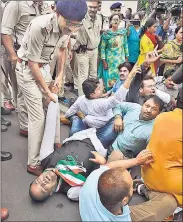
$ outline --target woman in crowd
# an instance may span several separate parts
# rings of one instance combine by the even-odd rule
[[[104,82],[105,88],[107,91],[112,88],[117,79],[119,79],[118,68],[119,65],[127,60],[128,56],[129,56],[128,52],[127,35],[126,29],[118,29],[120,22],[120,16],[115,14],[110,17],[109,21],[110,25],[110,29],[102,34],[100,50],[101,60],[98,71],[98,75],[99,79],[102,78]]]
[[[139,21],[139,25],[137,21],[137,23],[133,25],[134,24],[129,24],[129,26],[127,26],[127,32],[128,38],[127,36],[128,42],[129,56],[128,60],[133,67],[136,62],[137,62],[140,52],[140,37],[139,39],[140,33],[140,14],[138,13],[134,13],[132,17],[133,20]]]
[[[141,65],[145,60],[146,54],[149,52],[154,50],[159,41],[158,36],[155,35],[156,29],[157,27],[156,20],[152,18],[148,19],[143,27],[142,26],[140,37],[141,37],[140,44],[140,54],[138,60],[138,65]],[[154,64],[151,64],[151,70],[154,75],[156,75],[157,68],[157,64],[156,63],[152,63]]]
[[[175,70],[180,66],[183,61],[182,57],[183,43],[183,39],[182,26],[180,26],[175,29],[175,39],[171,41],[168,42],[164,47],[162,52],[161,63],[165,63],[164,73],[168,70],[174,69]]]

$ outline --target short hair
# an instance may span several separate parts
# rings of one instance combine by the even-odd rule
[[[148,95],[150,96],[146,96],[144,102],[144,103],[149,100],[152,99],[153,100],[155,104],[159,106],[159,111],[161,112],[163,109],[165,104],[164,103],[158,96],[154,95]]]
[[[127,8],[130,12],[131,13],[132,13],[132,9],[131,8]]]
[[[47,193],[49,194],[45,193],[41,196],[36,196],[32,190],[31,188],[34,182],[34,181],[30,184],[29,189],[29,195],[32,200],[36,202],[42,202],[46,200],[47,198],[48,200],[49,195],[50,197],[49,193]]]
[[[148,80],[152,80],[155,81],[152,75],[146,75],[143,79],[142,83],[140,84],[140,88],[144,88],[144,81]]]
[[[167,70],[164,74],[164,78],[166,79],[171,76],[172,76],[175,71],[174,69],[169,69],[171,70]]]
[[[98,87],[99,81],[98,79],[90,78],[86,80],[85,80],[82,85],[83,92],[87,99],[90,99],[90,95],[95,92],[96,88]]]
[[[132,66],[129,62],[125,62],[123,63],[118,66],[118,68],[119,72],[121,68],[126,67],[130,73],[131,69],[132,71]]]
[[[105,207],[108,206],[114,206],[116,205],[124,199],[125,197],[130,195],[130,185],[126,180],[124,176],[124,172],[127,171],[123,168],[120,167],[113,169],[110,169],[101,174],[98,181],[98,192],[102,203]]]

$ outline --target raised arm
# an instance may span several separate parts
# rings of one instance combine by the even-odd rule
[[[114,95],[108,98],[101,100],[100,99],[99,109],[104,110],[108,110],[115,107],[115,106],[121,102],[125,101],[127,93],[131,83],[137,72],[141,72],[140,71],[139,67],[136,67],[135,69],[134,67],[128,76],[124,83]]]

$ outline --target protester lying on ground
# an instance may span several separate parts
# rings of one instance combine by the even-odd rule
[[[62,148],[57,148],[53,152],[52,148],[45,150],[44,148],[41,150],[47,153],[51,151],[52,153],[42,160],[42,164],[45,170],[37,179],[30,184],[29,193],[30,196],[33,200],[41,202],[47,199],[55,192],[66,194],[68,198],[74,201],[79,201],[79,194],[82,187],[90,173],[98,167],[98,163],[97,165],[93,160],[94,156],[98,156],[102,159],[103,156],[97,153],[91,139],[93,136],[90,131],[91,138],[80,139],[80,132],[76,134],[78,134],[78,140],[72,140],[68,141],[63,144]],[[150,153],[147,157],[146,153],[141,153],[139,157],[141,164],[147,161],[147,159],[151,156]],[[106,164],[105,158],[103,158],[103,163],[100,160],[100,164]]]
[[[49,104],[47,113],[45,129],[41,146],[40,151],[40,156],[39,160],[41,163],[42,167],[45,171],[30,185],[30,197],[35,200],[42,201],[46,199],[54,192],[59,192],[67,194],[69,198],[75,200],[75,194],[78,198],[77,192],[78,193],[86,178],[94,168],[95,164],[87,159],[92,157],[91,151],[98,151],[102,156],[106,156],[107,152],[104,148],[99,140],[96,135],[96,130],[92,128],[75,134],[71,137],[66,139],[61,147],[55,146],[54,142],[57,124],[57,107],[55,103],[51,101]]]
[[[117,157],[116,161],[110,162],[96,170],[90,174],[80,192],[79,199],[79,206],[80,214],[82,221],[150,221],[162,221],[173,213],[177,206],[177,204],[173,196],[165,193],[154,192],[144,188],[144,193],[149,201],[144,203],[133,206],[128,206],[133,194],[133,181],[129,173],[126,169],[130,168],[137,165],[143,165],[144,168],[153,161],[152,156],[147,150],[143,150],[137,157],[129,160],[120,160]],[[94,161],[100,164],[101,158],[97,159],[97,156]],[[140,155],[144,155],[143,157]],[[103,159],[102,162],[103,165]]]
[[[155,118],[159,115],[163,108],[164,104],[156,95],[147,97],[143,105],[143,106],[133,103],[124,103],[126,102],[120,104],[115,108],[113,110],[115,118],[114,125],[114,130],[119,133],[115,141],[112,145],[108,150],[109,155],[113,150],[117,150],[123,153],[125,157],[130,158],[136,157],[143,149],[145,149],[150,139],[152,131]]]
[[[119,72],[119,74],[120,80],[119,78],[113,86],[113,88],[106,93],[103,94],[102,97],[106,97],[112,95],[116,92],[117,92],[117,91],[123,83],[124,83],[132,69],[132,67],[130,63],[129,62],[125,62],[121,64],[120,64],[118,68]],[[139,67],[137,66],[136,66],[137,68]]]

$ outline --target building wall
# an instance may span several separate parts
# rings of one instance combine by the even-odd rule
[[[137,5],[138,1],[117,1],[119,0],[111,1],[105,0],[103,1],[102,2],[102,6],[101,10],[103,15],[105,16],[109,16],[111,15],[110,11],[110,7],[113,3],[117,2],[121,2],[124,6],[123,8],[122,6],[122,12],[124,15],[127,8],[132,8],[132,13],[135,13],[137,10]]]

